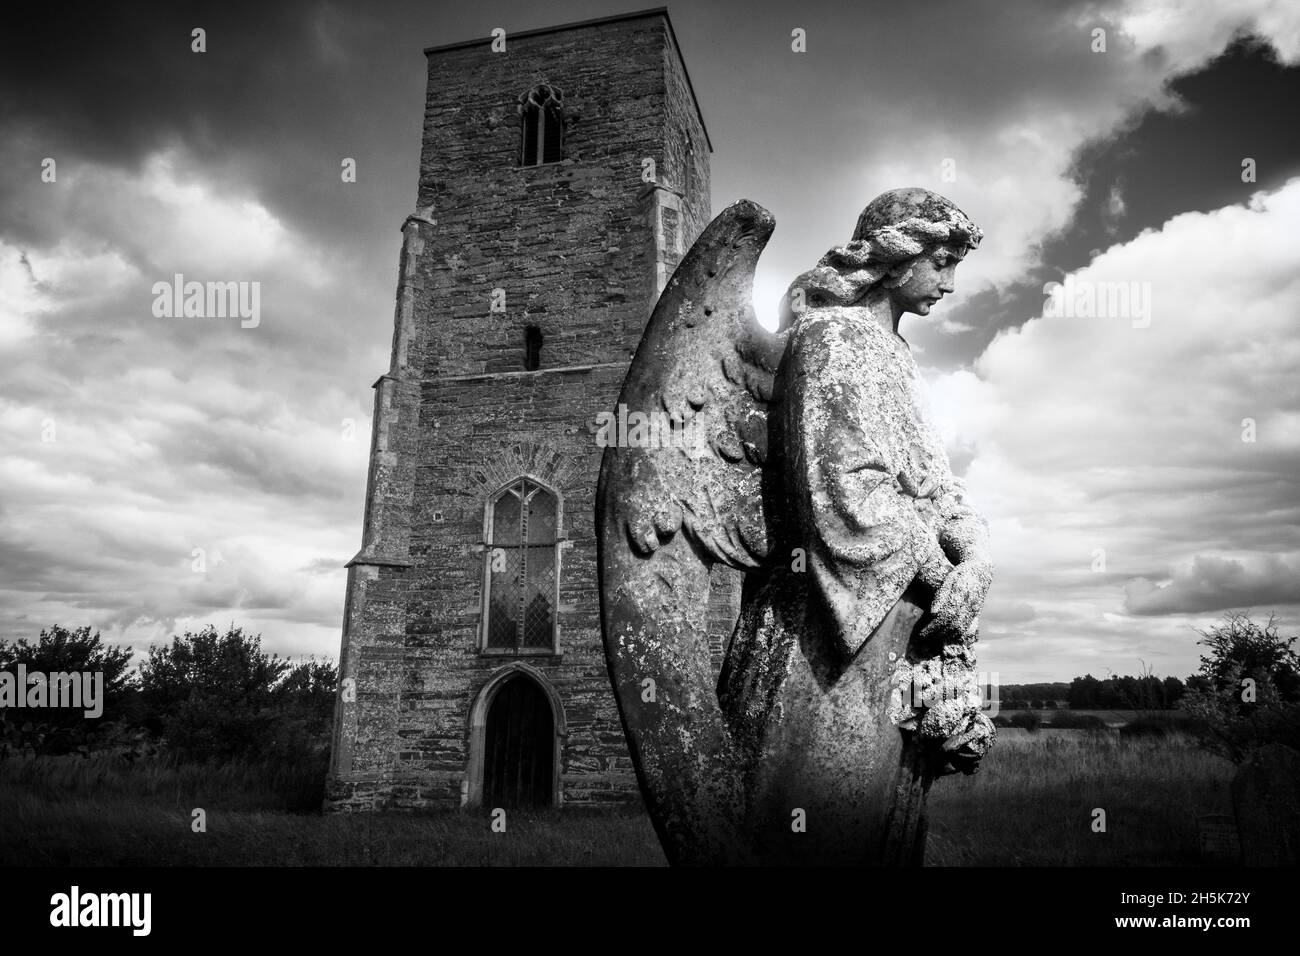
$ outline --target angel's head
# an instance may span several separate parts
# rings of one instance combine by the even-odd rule
[[[903,188],[884,193],[866,205],[849,244],[831,249],[813,269],[796,278],[782,303],[781,328],[786,328],[802,308],[859,305],[873,292],[887,294],[895,311],[927,315],[933,303],[954,288],[956,264],[983,239],[981,230],[947,198],[922,188]]]

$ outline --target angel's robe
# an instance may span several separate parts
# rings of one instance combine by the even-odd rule
[[[831,308],[806,311],[792,329],[779,389],[783,392],[781,434],[787,498],[794,510],[795,545],[805,548],[809,581],[808,599],[820,603],[832,642],[847,656],[855,654],[918,575],[932,590],[951,566],[984,544],[986,523],[965,501],[963,484],[953,474],[941,440],[929,421],[927,391],[907,342],[859,308]]]
[[[980,556],[986,532],[982,518],[969,508],[927,412],[924,385],[906,342],[858,308],[826,308],[804,312],[791,330],[775,386],[779,415],[770,434],[773,472],[780,475],[788,511],[782,514],[770,572],[746,598],[718,682],[719,701],[746,768],[746,827],[761,835],[769,859],[790,863],[846,864],[915,862],[924,846],[923,806],[931,773],[917,736],[901,734],[892,707],[897,678],[939,584],[955,562]],[[819,825],[791,837],[791,808],[801,808]]]

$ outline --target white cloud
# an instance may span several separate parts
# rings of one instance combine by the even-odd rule
[[[0,339],[8,348],[9,371],[0,385],[0,637],[34,636],[43,626],[93,624],[113,639],[140,645],[189,627],[235,622],[266,631],[267,648],[283,652],[337,654],[347,560],[358,548],[370,417],[368,384],[387,343],[359,353],[350,348],[350,316],[368,291],[347,267],[325,269],[332,252],[293,230],[254,197],[220,190],[179,150],[157,153],[135,171],[63,162],[59,181],[16,194],[14,203],[28,215],[53,217],[59,238],[51,244],[0,238]],[[152,282],[170,280],[173,269],[200,280],[259,280],[266,291],[262,327],[242,330],[237,319],[161,320],[150,312]],[[192,570],[194,548],[222,557],[202,572]],[[343,434],[342,419],[354,421],[352,441]]]
[[[39,317],[57,309],[75,306],[91,310],[111,299],[139,277],[138,270],[117,251],[81,245],[65,240],[49,250],[25,250],[0,239],[0,345],[14,345],[33,334]]]
[[[811,266],[830,247],[846,241],[858,211],[873,197],[889,187],[920,186],[947,195],[985,230],[985,244],[963,265],[955,293],[944,302],[948,313],[971,296],[1019,280],[1036,260],[1043,240],[1068,227],[1082,198],[1071,169],[1081,145],[1112,136],[1146,110],[1176,111],[1182,106],[1167,90],[1169,80],[1202,67],[1223,52],[1238,29],[1249,29],[1273,44],[1290,63],[1300,54],[1300,3],[1247,0],[1224,10],[1200,3],[1132,0],[1057,11],[1049,5],[1002,2],[963,22],[966,61],[937,64],[922,53],[931,40],[874,47],[861,76],[847,75],[835,92],[836,120],[827,124],[824,109],[791,119],[787,139],[817,144],[793,171],[782,170],[780,186],[747,185],[741,193],[771,206],[779,226],[759,269],[754,302],[761,320],[774,325],[776,303],[793,277]],[[877,36],[916,32],[912,7],[873,9]],[[950,70],[954,79],[925,84],[928,96],[917,98],[917,70]],[[1102,24],[1110,30],[1106,53],[1091,53],[1091,30]],[[941,320],[918,332],[922,345],[929,334],[962,331],[960,326]],[[839,49],[861,43],[856,35],[821,40]],[[1007,49],[1014,49],[1015,70],[1003,70]],[[944,177],[944,160],[955,162],[955,180]]]
[[[1238,0],[1222,6],[1187,0],[1128,0],[1118,5],[1115,15],[1125,34],[1143,51],[1159,47],[1165,52],[1176,69],[1184,70],[1196,66],[1205,59],[1207,52],[1221,49],[1240,31],[1252,32],[1269,40],[1285,63],[1294,64],[1300,60],[1300,7],[1290,0]]]
[[[1300,310],[1300,178],[1275,192],[1208,213],[1186,213],[1107,251],[1072,277],[1079,282],[1134,280],[1151,283],[1154,311],[1148,328],[1124,318],[1037,318],[996,338],[970,371],[941,377],[931,389],[937,417],[946,423],[950,444],[977,447],[966,477],[977,504],[990,516],[999,579],[991,599],[990,620],[999,622],[997,653],[1044,678],[1082,673],[1091,649],[1110,662],[1154,658],[1174,673],[1190,673],[1196,659],[1188,625],[1259,597],[1270,597],[1286,614],[1300,610],[1300,581],[1278,576],[1300,556],[1300,344],[1294,325]],[[1002,605],[1027,603],[1056,613],[1019,623]],[[1256,442],[1243,442],[1243,418],[1256,421]],[[1175,615],[1167,621],[1131,617],[1127,611]],[[1104,570],[1096,569],[1098,551],[1104,551]]]
[[[1130,613],[1147,615],[1220,610],[1226,607],[1256,608],[1282,603],[1296,603],[1300,587],[1300,555],[1287,559],[1275,554],[1256,555],[1240,559],[1210,555],[1198,555],[1176,567],[1167,581],[1154,581],[1144,577],[1136,578],[1125,586],[1126,608]]]

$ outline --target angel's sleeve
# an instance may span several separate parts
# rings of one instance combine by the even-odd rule
[[[987,560],[988,548],[988,521],[967,502],[964,482],[948,473],[939,492],[935,497],[936,508],[942,520],[939,541],[953,562],[958,563],[975,560]]]
[[[890,452],[889,433],[900,427],[882,415],[882,395],[895,371],[885,366],[838,321],[812,318],[796,328],[788,369],[785,405],[787,450],[802,541],[806,543],[809,573],[845,652],[852,654],[862,645],[918,573],[946,563],[934,532],[918,513],[913,498],[903,494],[897,478],[900,468]]]

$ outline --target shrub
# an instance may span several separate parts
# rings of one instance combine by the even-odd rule
[[[37,710],[0,708],[0,759],[17,754],[37,757],[106,752],[130,761],[162,754],[184,761],[243,761],[319,762],[327,752],[338,672],[334,664],[312,660],[295,664],[262,651],[260,635],[251,637],[232,624],[224,635],[211,626],[151,648],[137,675],[130,673],[131,650],[106,645],[89,627],[70,629],[56,626],[41,632],[38,642],[0,643],[0,671],[15,672],[20,664],[30,673],[103,672],[103,716],[87,719],[82,709],[48,708]]]
[[[1075,729],[1093,731],[1105,731],[1109,729],[1105,721],[1096,715],[1073,712],[1066,710],[1058,710],[1053,716],[1049,726],[1056,729]]]
[[[1221,624],[1199,633],[1203,636],[1198,643],[1210,649],[1202,658],[1199,679],[1188,681],[1182,706],[1197,722],[1197,733],[1206,748],[1239,763],[1251,750],[1269,743],[1281,743],[1300,750],[1300,659],[1291,648],[1298,638],[1281,636],[1273,615],[1261,626],[1244,613],[1228,613]]]
[[[1037,731],[1042,724],[1042,719],[1035,711],[1025,711],[1017,713],[1011,717],[1007,726],[1025,729],[1026,731],[1033,732]]]
[[[1127,738],[1148,738],[1161,739],[1177,734],[1198,734],[1201,728],[1201,723],[1197,718],[1183,714],[1163,712],[1149,712],[1141,715],[1121,726],[1120,731],[1121,736]]]
[[[310,661],[296,665],[261,650],[260,635],[249,636],[233,624],[223,636],[212,627],[174,639],[170,645],[152,647],[141,669],[141,694],[150,711],[153,731],[161,733],[167,750],[181,758],[195,761],[272,758],[294,759],[324,749],[331,718],[337,673],[335,665]]]
[[[108,744],[120,730],[119,724],[128,724],[138,718],[140,705],[135,679],[129,672],[132,650],[104,644],[99,631],[92,634],[89,626],[73,629],[56,626],[41,631],[35,644],[23,639],[10,643],[0,643],[0,670],[16,674],[20,664],[31,674],[82,673],[102,674],[102,712],[99,717],[86,717],[84,708],[46,708],[38,710],[0,708],[0,758],[10,753],[28,753],[39,755],[83,754]]]

